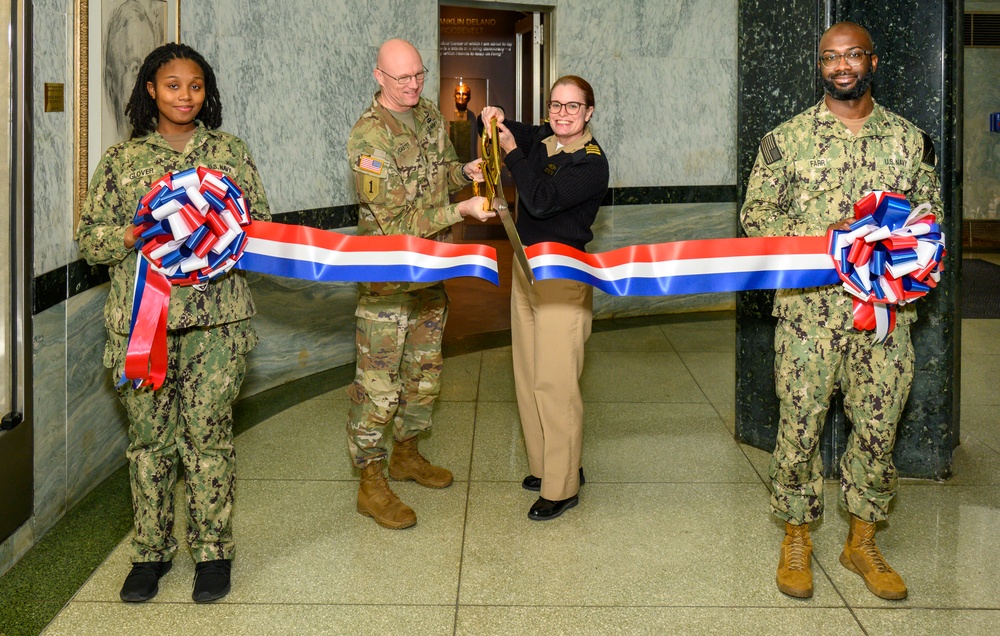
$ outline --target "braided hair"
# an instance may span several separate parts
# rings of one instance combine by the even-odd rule
[[[159,112],[153,99],[147,90],[147,83],[151,82],[155,85],[156,73],[166,64],[175,59],[191,60],[203,70],[205,82],[205,101],[197,117],[207,129],[217,129],[222,123],[222,105],[214,71],[203,56],[187,45],[176,43],[168,43],[155,49],[147,55],[138,73],[125,113],[132,126],[132,138],[144,136],[155,130],[158,124]]]

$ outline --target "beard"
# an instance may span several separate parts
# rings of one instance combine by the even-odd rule
[[[841,101],[853,101],[861,98],[866,92],[872,84],[874,77],[874,70],[869,70],[862,75],[858,75],[854,87],[847,89],[840,89],[833,81],[834,76],[827,78],[823,77],[823,83],[825,91],[834,99]]]

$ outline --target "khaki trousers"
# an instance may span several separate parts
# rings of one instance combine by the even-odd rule
[[[582,446],[583,404],[579,381],[583,369],[585,344],[591,332],[593,288],[583,283],[559,279],[539,281],[530,286],[516,262],[513,267],[511,306],[512,351],[516,393],[531,475],[542,478],[541,497],[551,500],[567,499],[578,493]]]

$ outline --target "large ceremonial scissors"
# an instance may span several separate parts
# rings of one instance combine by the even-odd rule
[[[499,143],[498,124],[496,118],[490,120],[490,135],[485,129],[480,139],[481,168],[484,179],[480,193],[480,183],[474,183],[474,195],[485,197],[484,210],[493,211],[499,216],[513,250],[515,259],[519,264],[529,283],[533,284],[535,280],[507,202],[504,198],[500,181],[501,173],[501,154]]]

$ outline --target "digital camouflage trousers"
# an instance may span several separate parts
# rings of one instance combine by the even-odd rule
[[[134,513],[135,536],[132,541],[132,561],[171,561],[178,547],[174,534],[174,493],[179,464],[184,479],[187,508],[187,541],[195,562],[232,558],[234,551],[232,530],[235,472],[231,406],[239,391],[246,370],[246,355],[257,341],[249,319],[205,328],[191,328],[167,332],[168,368],[163,386],[155,391],[148,388],[133,389],[128,382],[117,389],[130,419],[128,456]],[[112,370],[115,382],[122,377],[127,341],[123,334],[109,333],[104,362]]]
[[[355,466],[362,468],[369,462],[384,459],[388,451],[384,436],[391,423],[395,440],[407,440],[430,428],[434,402],[440,392],[441,373],[443,368],[442,341],[447,314],[448,299],[442,284],[427,288],[383,297],[362,295],[356,312],[357,320],[356,336],[357,362],[355,379],[347,391],[351,401],[347,424],[347,432],[349,451]]]
[[[814,330],[781,320],[775,331],[775,368],[776,392],[780,402],[780,418],[775,449],[770,464],[772,487],[771,507],[776,516],[796,524],[808,523],[820,517],[823,511],[822,457],[819,452],[820,439],[833,391],[839,386],[843,394],[845,412],[853,425],[840,461],[842,500],[849,513],[870,522],[886,519],[888,506],[897,489],[897,473],[892,458],[897,426],[911,387],[914,364],[914,354],[907,325],[898,325],[883,344],[873,343],[872,332]]]

